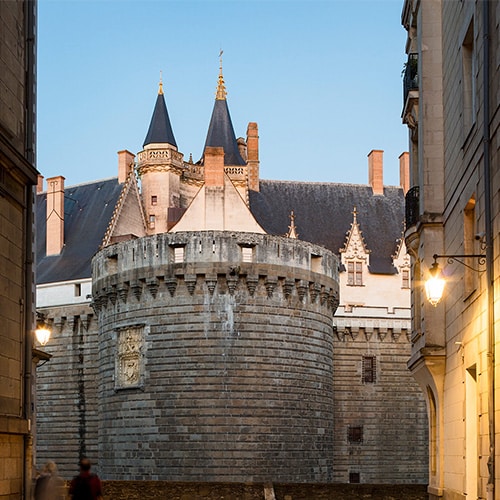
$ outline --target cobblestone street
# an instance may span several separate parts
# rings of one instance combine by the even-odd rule
[[[271,495],[266,498],[263,484],[219,483],[187,483],[135,481],[126,482],[118,481],[103,481],[104,493],[104,500],[150,500],[157,499],[180,500],[274,500]],[[327,484],[323,485],[301,484],[275,484],[274,489],[275,500],[427,500],[426,485],[377,485]]]

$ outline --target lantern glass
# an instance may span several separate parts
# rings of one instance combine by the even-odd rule
[[[48,343],[50,336],[51,332],[48,328],[44,326],[39,326],[35,331],[35,335],[37,340],[40,345],[44,346]]]
[[[430,277],[425,284],[425,288],[427,299],[432,306],[436,307],[441,300],[444,290],[445,284],[445,280],[439,275],[435,275]]]

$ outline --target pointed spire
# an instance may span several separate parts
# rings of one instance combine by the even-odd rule
[[[149,144],[156,143],[167,143],[177,148],[177,146],[171,125],[167,109],[163,92],[163,84],[161,75],[160,73],[160,78],[158,94],[155,106],[150,124],[143,146],[144,147]]]
[[[223,51],[221,48],[219,56],[220,64],[220,69],[218,79],[218,83],[216,93],[216,100],[225,100],[227,95],[222,69],[222,57]]]
[[[286,235],[286,237],[294,239],[298,239],[298,234],[296,230],[295,221],[295,217],[293,209],[290,214],[290,226],[288,226],[289,230]]]
[[[219,55],[220,59],[220,67],[219,80],[215,102],[205,144],[204,151],[208,147],[222,147],[224,150],[224,165],[229,166],[242,165],[246,165],[245,161],[241,156],[237,143],[230,115],[226,98],[226,92],[222,72],[222,49]]]

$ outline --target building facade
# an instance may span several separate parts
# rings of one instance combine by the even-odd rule
[[[36,2],[0,2],[0,89],[0,197],[0,333],[0,462],[0,498],[30,498],[30,488],[32,473],[32,401],[33,353],[32,333],[34,324],[34,294],[33,255],[34,187],[37,181],[37,173],[34,166],[35,128],[35,22]]]
[[[429,420],[429,498],[463,499],[468,498],[494,499],[500,495],[498,449],[495,443],[498,436],[498,399],[495,394],[498,372],[498,345],[495,334],[498,316],[498,291],[499,157],[499,37],[500,5],[498,1],[420,1],[406,0],[401,20],[408,33],[406,48],[408,62],[405,69],[403,121],[409,128],[411,186],[406,196],[406,245],[412,257],[412,354],[408,365],[426,397]],[[447,282],[440,302],[429,303],[423,290],[432,270]]]
[[[38,255],[37,309],[53,322],[54,336],[48,349],[53,358],[38,371],[38,458],[56,458],[63,474],[70,475],[79,456],[90,455],[103,478],[121,480],[327,482],[390,484],[424,484],[427,476],[425,402],[405,365],[410,352],[409,261],[403,240],[403,200],[408,177],[408,154],[400,156],[401,187],[383,186],[383,151],[372,151],[368,158],[369,185],[260,180],[259,138],[257,123],[249,122],[246,138],[235,139],[221,70],[203,156],[199,161],[188,160],[178,151],[161,84],[143,149],[136,155],[126,150],[118,152],[118,177],[65,188],[63,176],[49,179],[37,198]]]

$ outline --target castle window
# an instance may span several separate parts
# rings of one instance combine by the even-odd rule
[[[362,273],[363,267],[363,263],[360,261],[349,261],[347,264],[348,277],[347,284],[350,286],[363,286],[363,277]]]
[[[157,195],[152,195],[151,198],[151,205],[157,205],[158,199],[157,200]]]
[[[362,363],[362,379],[363,383],[375,383],[376,379],[376,360],[375,356],[363,356]]]
[[[362,443],[363,441],[363,427],[361,426],[349,426],[348,429],[348,442],[351,443]]]
[[[409,269],[402,269],[401,273],[402,279],[402,288],[405,289],[409,289],[410,287],[410,276]]]
[[[349,472],[349,483],[360,483],[360,473],[358,472]]]
[[[242,255],[242,262],[253,262],[253,248],[251,247],[241,247]]]
[[[76,297],[80,297],[81,295],[81,285],[82,284],[78,283],[74,285],[74,296]]]
[[[185,248],[182,246],[178,247],[174,247],[174,262],[177,263],[184,262]]]
[[[155,215],[151,214],[150,216],[149,214],[149,227],[150,229],[154,229],[155,227]]]

